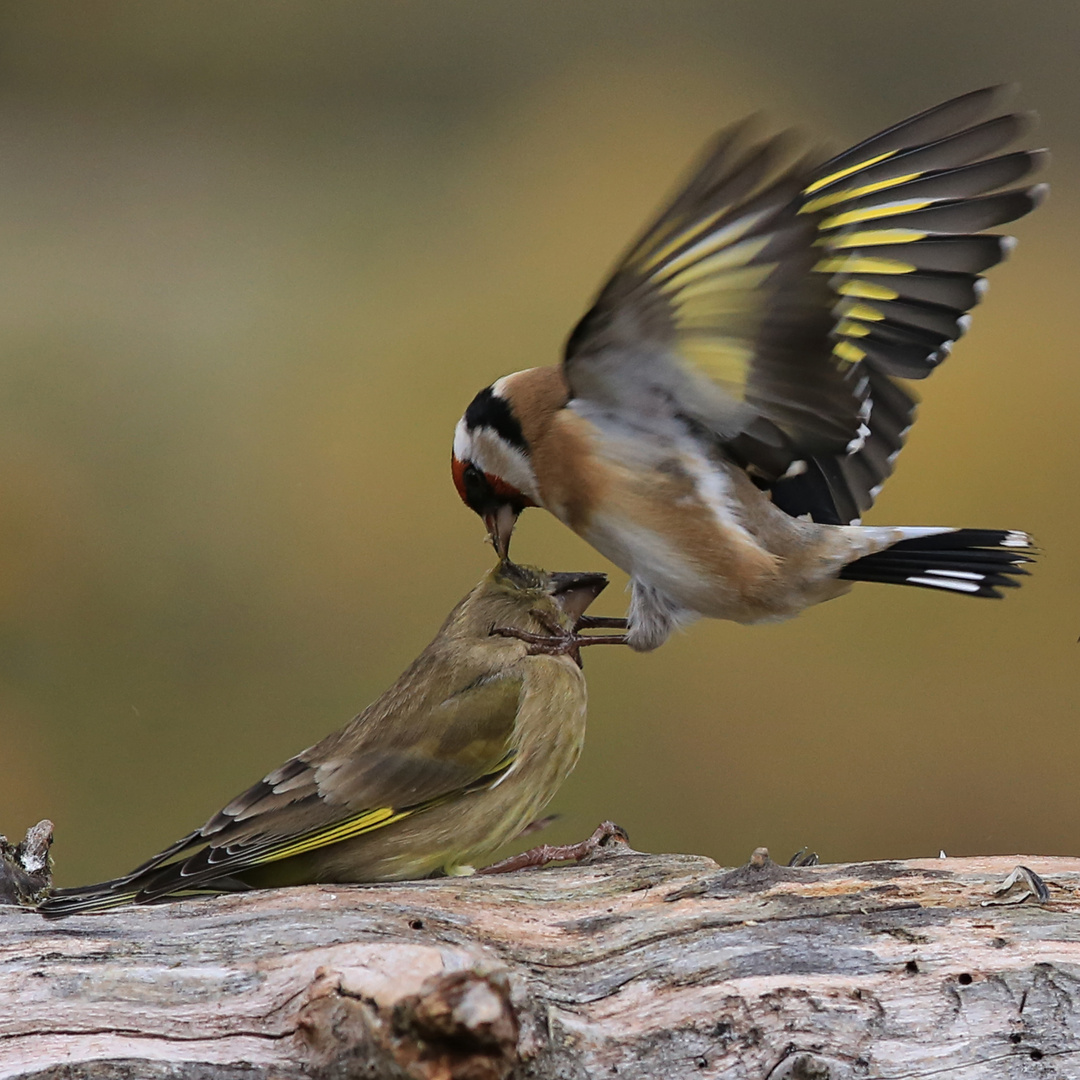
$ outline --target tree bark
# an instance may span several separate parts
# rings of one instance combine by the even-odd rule
[[[0,1078],[196,1078],[330,1080],[356,1077],[431,1080],[581,1080],[587,1078],[829,1080],[926,1077],[989,1080],[1080,1076],[1080,860],[1046,857],[919,860],[783,869],[762,859],[727,873],[702,856],[638,854],[616,842],[584,864],[501,875],[372,886],[317,886],[206,898],[51,921],[18,907],[0,908]],[[1050,899],[1028,894],[1023,879],[1005,896],[993,892],[1019,861],[1045,877]]]

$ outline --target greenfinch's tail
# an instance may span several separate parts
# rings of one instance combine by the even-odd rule
[[[137,890],[132,889],[128,883],[125,888],[122,879],[114,887],[112,882],[78,888],[57,890],[39,904],[37,910],[44,916],[53,918],[82,913],[93,913],[133,903],[137,894]]]

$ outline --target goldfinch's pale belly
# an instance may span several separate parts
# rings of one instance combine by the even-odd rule
[[[545,478],[541,491],[544,506],[611,561],[688,612],[745,623],[780,620],[794,616],[808,606],[846,593],[852,585],[836,577],[842,565],[902,538],[893,530],[823,525],[793,518],[777,508],[739,467],[710,451],[689,434],[672,427],[661,440],[586,416],[571,406],[558,413],[552,427],[556,437],[535,449],[537,476]]]
[[[695,453],[669,453],[659,465],[642,470],[639,461],[629,468],[608,453],[600,457],[603,497],[597,500],[588,516],[567,523],[597,550],[634,577],[654,587],[682,607],[697,614],[748,623],[792,617],[809,605],[845,593],[851,586],[835,577],[841,566],[856,555],[847,531],[795,520],[782,512],[735,466],[720,465]]]
[[[838,596],[849,590],[852,584],[835,579],[833,570],[808,577],[785,572],[785,559],[760,548],[742,551],[719,532],[712,538],[716,547],[688,551],[679,546],[679,537],[663,531],[644,528],[635,522],[615,516],[598,520],[583,538],[633,577],[659,590],[682,608],[699,615],[748,623],[791,618],[812,603]]]

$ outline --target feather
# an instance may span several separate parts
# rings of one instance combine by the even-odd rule
[[[1000,530],[957,529],[916,539],[902,540],[891,547],[848,564],[839,574],[844,579],[908,585],[975,596],[1000,598],[1000,587],[1017,587],[1016,577],[1028,574],[1024,565],[1033,561],[1029,554],[1020,554],[1019,549],[1030,549],[1031,541],[1026,534]]]
[[[635,242],[568,340],[563,370],[572,396],[665,440],[680,425],[715,443],[765,484],[785,485],[775,500],[784,507],[810,505],[831,518],[867,508],[883,477],[882,460],[900,449],[874,437],[877,420],[869,421],[872,450],[847,468],[840,462],[866,444],[865,421],[873,406],[870,371],[884,394],[883,377],[923,378],[941,362],[967,327],[967,313],[982,296],[982,272],[1003,259],[1013,245],[1011,238],[984,232],[1027,214],[1045,195],[1045,186],[998,190],[1023,179],[1046,158],[1039,150],[998,154],[1031,123],[1027,114],[991,115],[1006,91],[998,86],[967,94],[899,123],[820,165],[793,156],[789,135],[754,141],[747,123],[720,134],[681,190]],[[795,460],[809,463],[802,477],[782,480]],[[914,410],[904,405],[905,428]]]

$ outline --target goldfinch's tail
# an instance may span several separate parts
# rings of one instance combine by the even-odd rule
[[[1017,577],[1027,575],[1026,564],[1033,562],[1034,550],[1031,537],[1025,532],[999,530],[955,529],[904,539],[884,550],[861,558],[845,566],[839,575],[842,579],[899,584],[942,590],[965,595],[1001,598],[1000,587],[1018,587]]]

